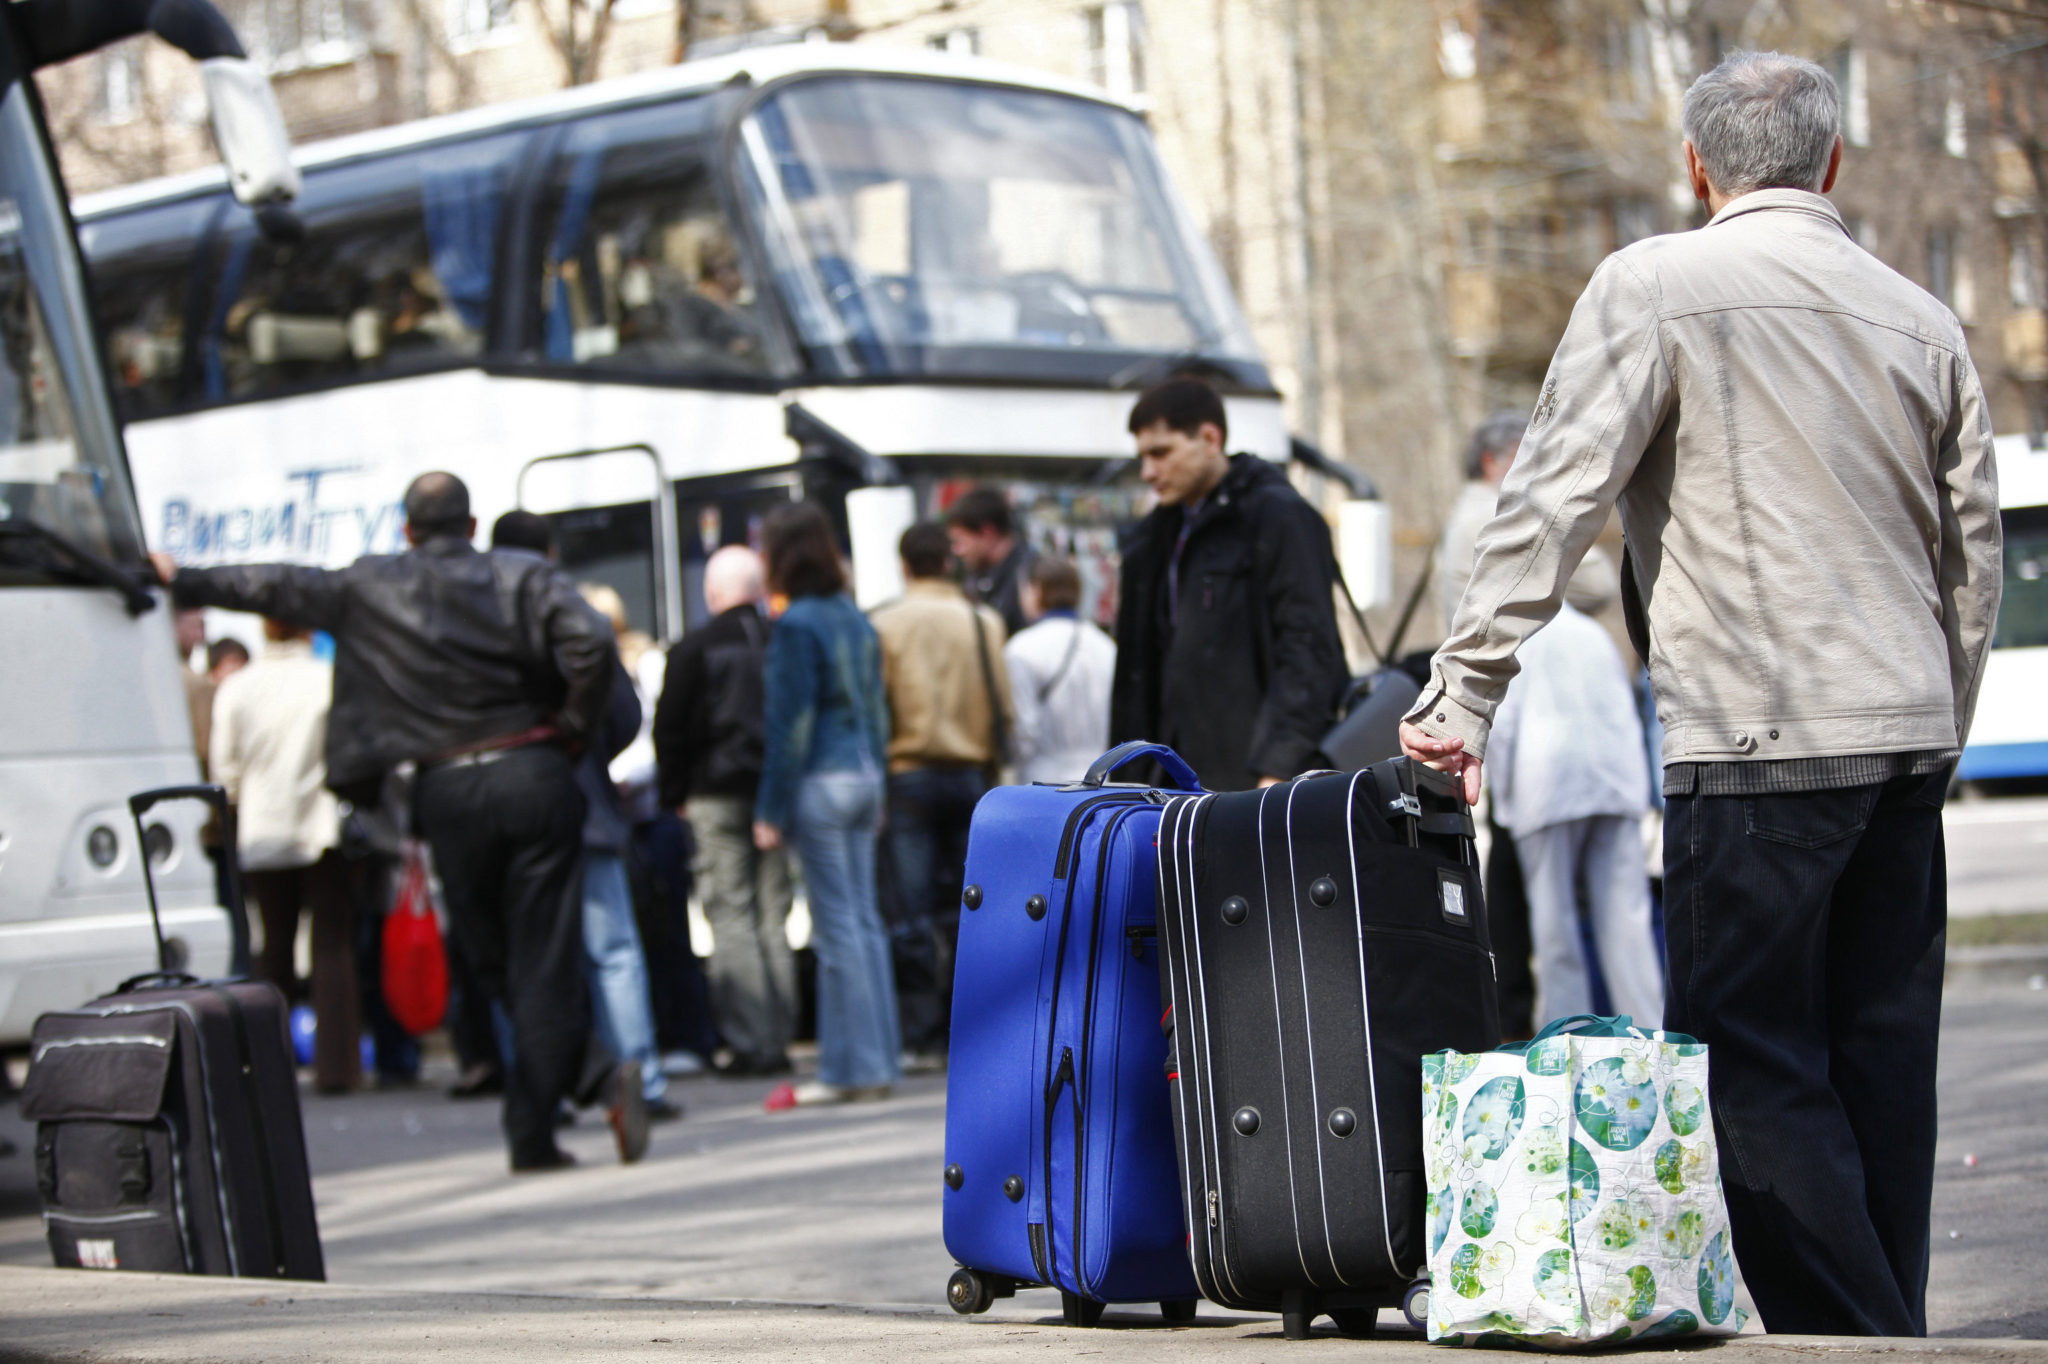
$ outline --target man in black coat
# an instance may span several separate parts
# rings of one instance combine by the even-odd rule
[[[1161,504],[1130,532],[1123,547],[1110,742],[1146,739],[1167,743],[1187,760],[1210,790],[1236,790],[1269,784],[1325,764],[1318,749],[1348,679],[1333,603],[1336,567],[1328,524],[1290,485],[1283,470],[1253,455],[1226,456],[1227,424],[1221,398],[1199,379],[1178,376],[1145,391],[1129,416],[1142,475]]]
[[[250,611],[331,633],[335,641],[334,692],[326,736],[327,784],[353,802],[373,801],[385,775],[400,762],[415,762],[414,819],[433,851],[456,941],[475,970],[484,993],[509,1016],[515,1057],[505,1085],[504,1123],[514,1172],[555,1169],[573,1163],[554,1141],[555,1110],[579,1077],[588,1022],[581,929],[583,798],[576,785],[571,751],[588,745],[604,718],[615,655],[611,630],[562,573],[536,554],[475,550],[467,488],[450,473],[422,474],[405,492],[407,554],[366,556],[340,571],[278,564],[179,569],[166,555],[152,557],[178,604]]]

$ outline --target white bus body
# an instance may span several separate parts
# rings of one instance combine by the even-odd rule
[[[2024,436],[2007,436],[1995,441],[2004,537],[2004,592],[1998,623],[1969,737],[1957,775],[1966,781],[2048,777],[2048,447],[2035,446]]]
[[[302,149],[304,244],[268,246],[211,175],[190,176],[80,201],[82,233],[128,416],[127,441],[149,538],[185,564],[281,559],[332,565],[400,548],[399,496],[413,475],[440,467],[463,477],[482,523],[520,504],[555,517],[570,571],[618,587],[634,626],[670,640],[701,612],[696,574],[719,544],[746,541],[774,503],[809,496],[843,516],[846,494],[893,472],[929,516],[970,481],[1009,486],[1034,540],[1076,555],[1100,617],[1114,612],[1115,531],[1140,509],[1124,426],[1136,387],[1192,363],[1226,394],[1233,447],[1279,461],[1291,453],[1279,401],[1220,269],[1173,194],[1139,116],[1092,89],[1032,72],[936,54],[800,45],[768,48]],[[846,439],[791,438],[806,414]],[[864,566],[864,597],[887,589],[892,573]]]

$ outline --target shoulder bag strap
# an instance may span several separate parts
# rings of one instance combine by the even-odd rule
[[[1040,705],[1046,704],[1051,694],[1069,671],[1077,655],[1083,631],[1088,626],[1077,617],[1070,635],[1069,643],[1058,667],[1048,680],[1037,689],[1037,698]]]
[[[980,615],[980,607],[970,598],[967,605],[975,631],[979,659],[990,712],[993,755],[991,767],[999,767],[1007,763],[1009,756],[1009,739],[1006,720],[996,686],[984,622]]]

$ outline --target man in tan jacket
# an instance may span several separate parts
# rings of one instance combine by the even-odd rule
[[[945,1055],[949,1033],[952,966],[969,823],[975,805],[1006,758],[1006,736],[1014,731],[1014,716],[1002,651],[1007,634],[1002,617],[989,606],[975,605],[948,575],[953,563],[947,529],[938,523],[919,523],[903,533],[899,546],[906,582],[904,596],[875,608],[870,617],[881,643],[883,677],[890,713],[887,849],[898,893],[882,897],[890,913],[903,1044],[912,1064],[935,1064]]]
[[[1946,918],[1941,803],[1970,719],[2001,588],[2001,548],[1989,416],[1961,327],[1947,308],[1858,248],[1827,199],[1842,161],[1838,90],[1821,67],[1774,53],[1734,53],[1693,85],[1682,109],[1688,177],[1713,218],[1703,230],[1643,240],[1609,258],[1589,282],[1556,353],[1452,630],[1402,734],[1409,755],[1462,774],[1471,797],[1518,646],[1552,617],[1572,570],[1618,502],[1631,563],[1632,631],[1648,656],[1664,737],[1667,1026],[1710,1044],[1718,1148],[1738,1260],[1771,1332],[1923,1335],[1935,1125],[1935,1066]]]

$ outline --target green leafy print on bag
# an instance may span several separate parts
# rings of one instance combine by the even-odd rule
[[[1647,1266],[1637,1265],[1620,1274],[1610,1275],[1603,1284],[1594,1305],[1596,1318],[1611,1320],[1617,1316],[1639,1322],[1655,1309],[1657,1287],[1654,1275]]]
[[[1646,1064],[1632,1057],[1611,1057],[1592,1063],[1581,1076],[1576,1092],[1576,1113],[1579,1126],[1598,1144],[1615,1151],[1628,1151],[1643,1143],[1654,1125],[1659,1101]]]
[[[1530,1246],[1543,1245],[1567,1239],[1568,1216],[1566,1210],[1567,1196],[1561,1193],[1555,1196],[1537,1197],[1519,1219],[1514,1229],[1517,1239]]]
[[[1430,1235],[1431,1255],[1438,1254],[1447,1238],[1452,1221],[1456,1197],[1449,1188],[1431,1191],[1427,1196],[1427,1210],[1431,1228]]]
[[[1706,1097],[1694,1082],[1680,1078],[1673,1081],[1667,1090],[1664,1099],[1665,1109],[1672,1131],[1679,1136],[1690,1136],[1698,1130],[1707,1116]]]
[[[1702,1314],[1710,1324],[1719,1325],[1727,1318],[1732,1307],[1734,1291],[1734,1270],[1727,1243],[1726,1233],[1715,1234],[1708,1243],[1699,1263],[1698,1276],[1698,1294]]]
[[[1541,1124],[1531,1127],[1522,1152],[1528,1173],[1539,1177],[1553,1175],[1564,1168],[1566,1159],[1564,1142],[1558,1124]]]
[[[1462,1129],[1466,1159],[1470,1161],[1498,1159],[1512,1144],[1522,1125],[1525,1108],[1524,1087],[1519,1077],[1501,1077],[1485,1082],[1472,1096],[1466,1108]]]
[[[1478,1183],[1468,1190],[1463,1199],[1460,1224],[1466,1235],[1476,1238],[1483,1237],[1493,1230],[1498,1210],[1498,1202],[1494,1190],[1486,1183]]]
[[[1537,1260],[1532,1279],[1538,1297],[1553,1304],[1567,1306],[1574,1304],[1577,1293],[1577,1284],[1571,1249],[1560,1248],[1544,1252]]]
[[[1645,1339],[1690,1334],[1696,1332],[1699,1327],[1698,1319],[1690,1312],[1681,1309],[1673,1311],[1669,1316],[1643,1329],[1637,1339]]]
[[[1575,1223],[1581,1221],[1597,1205],[1601,1182],[1597,1164],[1589,1151],[1576,1140],[1570,1143],[1569,1178],[1570,1186],[1571,1220]]]
[[[1559,1035],[1529,1044],[1525,1053],[1526,1068],[1532,1074],[1544,1076],[1555,1076],[1564,1074],[1568,1070],[1570,1054],[1570,1037]]]
[[[1451,1260],[1450,1284],[1454,1292],[1465,1298],[1476,1298],[1501,1285],[1512,1268],[1515,1257],[1513,1248],[1504,1243],[1497,1243],[1489,1249],[1484,1249],[1476,1243],[1468,1242],[1457,1249]]]
[[[1660,1242],[1664,1256],[1669,1259],[1688,1260],[1699,1254],[1705,1239],[1706,1221],[1705,1213],[1697,1205],[1685,1204],[1680,1206],[1668,1216],[1660,1232]]]
[[[1648,1234],[1655,1225],[1649,1201],[1630,1195],[1611,1202],[1600,1210],[1595,1222],[1602,1248],[1611,1251],[1626,1249]]]
[[[1658,1147],[1654,1160],[1654,1169],[1658,1184],[1669,1193],[1677,1194],[1711,1183],[1714,1171],[1711,1149],[1705,1141],[1686,1143],[1673,1138]]]

